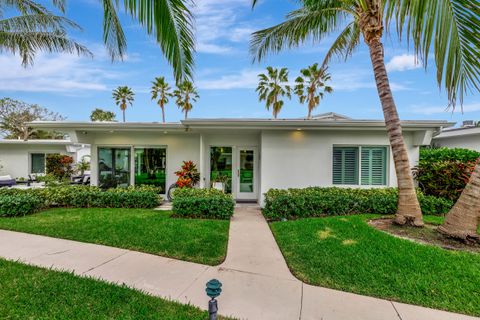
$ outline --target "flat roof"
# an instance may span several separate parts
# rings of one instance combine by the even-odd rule
[[[65,145],[76,144],[69,140],[53,139],[33,139],[29,140],[9,139],[0,139],[0,144],[8,144],[29,145]]]
[[[457,128],[450,128],[446,130],[444,130],[436,136],[435,135],[434,139],[440,139],[454,137],[466,136],[475,135],[479,135],[480,133],[480,127],[461,127]]]

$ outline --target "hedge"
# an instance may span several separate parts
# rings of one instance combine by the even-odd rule
[[[228,219],[233,215],[235,203],[232,196],[225,194],[221,191],[216,189],[205,189],[185,188],[181,188],[174,191],[174,195],[172,209],[175,217],[205,218],[210,219]]]
[[[158,189],[153,187],[147,187],[143,186],[135,187],[110,189],[103,191],[97,187],[91,186],[59,186],[34,189],[17,189],[13,188],[5,189],[0,189],[0,216],[18,216],[33,213],[43,208],[54,207],[67,207],[86,208],[90,207],[109,208],[152,208],[156,207],[161,203],[162,199],[158,194]]]
[[[425,195],[429,195],[446,198],[455,201],[458,199],[465,186],[468,182],[471,174],[480,156],[479,152],[467,149],[456,148],[452,149],[446,148],[421,148],[420,153],[419,164],[413,170],[414,176],[418,183],[419,187]]]
[[[301,189],[290,189],[286,190],[274,189],[270,189],[265,195],[265,205],[262,211],[265,217],[270,220],[291,219],[322,216],[329,215],[340,215],[363,214],[372,213],[386,215],[395,214],[397,206],[398,193],[396,188],[368,189],[339,188],[333,187],[329,188],[313,187]],[[445,214],[453,206],[453,202],[446,199],[423,195],[422,193],[418,193],[418,198],[424,214]]]

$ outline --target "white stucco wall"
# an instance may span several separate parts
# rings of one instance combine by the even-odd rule
[[[65,145],[57,145],[13,144],[0,144],[0,163],[3,167],[1,170],[0,175],[6,174],[10,175],[14,178],[27,177],[30,172],[31,165],[30,154],[33,153],[55,153],[66,154],[72,156],[75,154],[71,153],[67,153]]]
[[[480,135],[463,135],[465,136],[447,137],[449,138],[434,139],[433,142],[434,145],[442,147],[455,148],[464,148],[473,150],[480,151]]]
[[[388,146],[389,142],[385,132],[378,131],[272,131],[263,131],[261,135],[261,190],[262,194],[272,188],[287,188],[317,186],[332,186],[332,162],[333,146],[355,146],[359,145],[368,146],[377,145]],[[411,165],[415,165],[418,161],[418,147],[412,145],[413,135],[406,131],[404,134],[408,149]],[[387,182],[387,186],[396,186],[397,182],[391,152],[388,153],[389,158]]]
[[[191,160],[198,164],[200,160],[200,136],[197,134],[152,133],[132,132],[117,132],[113,133],[99,133],[90,135],[90,141],[92,142],[91,159],[91,178],[92,184],[97,185],[98,181],[98,147],[157,147],[163,146],[167,148],[167,161],[166,165],[167,175],[166,187],[178,180],[174,173],[179,170],[181,165],[184,160]]]

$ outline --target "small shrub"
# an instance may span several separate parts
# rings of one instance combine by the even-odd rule
[[[4,194],[0,195],[0,216],[5,217],[23,216],[34,213],[42,209],[45,203],[43,199],[39,196],[32,193],[13,193],[9,194]]]
[[[429,195],[446,198],[455,201],[458,199],[465,186],[468,182],[471,174],[480,156],[480,152],[467,149],[456,148],[452,149],[446,148],[422,148],[420,151],[420,157],[418,165],[413,169],[413,173],[418,183],[419,187],[425,195]]]
[[[282,190],[280,189],[270,189],[265,195],[265,205],[262,211],[265,217],[272,220],[301,218],[322,216],[327,215],[342,215],[375,213],[384,215],[395,214],[397,208],[398,194],[396,188],[368,189],[332,188],[309,187],[311,188]],[[419,200],[424,214],[443,214],[447,212],[453,204],[450,200],[427,196],[419,193]]]
[[[62,180],[66,178],[70,178],[73,173],[73,163],[74,161],[72,157],[70,156],[59,154],[49,154],[46,158],[46,170],[47,174],[50,174],[57,178],[57,179]]]
[[[180,188],[174,191],[173,206],[174,215],[178,217],[203,218],[214,219],[228,219],[233,215],[235,203],[232,196],[225,194],[220,190],[210,189]]]

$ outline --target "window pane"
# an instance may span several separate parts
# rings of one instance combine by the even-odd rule
[[[40,173],[45,173],[45,154],[31,154],[31,173],[37,174]]]
[[[98,155],[99,179],[99,186],[103,188],[125,187],[130,184],[130,149],[101,148],[98,148]]]
[[[162,193],[165,193],[166,183],[166,148],[137,148],[135,151],[135,185],[151,185],[162,188]]]
[[[354,185],[358,184],[358,147],[333,147],[333,184]]]
[[[362,185],[386,185],[386,161],[387,147],[362,147],[361,162],[361,170],[362,176],[361,181]]]
[[[211,158],[210,169],[211,167],[210,178],[211,182],[215,181],[216,178],[220,176],[228,178],[225,188],[226,193],[232,193],[232,147],[211,147],[210,154]]]
[[[254,192],[254,150],[240,150],[240,192],[250,192],[248,193]]]

